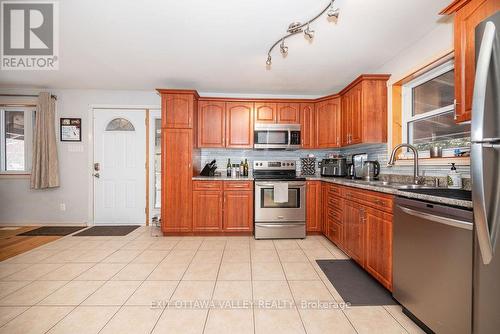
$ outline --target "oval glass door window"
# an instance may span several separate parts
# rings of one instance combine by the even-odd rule
[[[126,119],[124,118],[115,118],[108,123],[105,130],[108,131],[135,131],[135,129],[132,123]]]

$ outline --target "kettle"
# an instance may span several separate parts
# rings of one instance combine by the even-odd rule
[[[376,161],[364,161],[362,171],[363,179],[369,181],[376,180],[380,173],[380,166],[379,162],[375,160]]]

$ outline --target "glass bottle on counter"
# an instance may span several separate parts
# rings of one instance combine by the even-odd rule
[[[226,174],[227,177],[231,177],[231,168],[232,170],[230,160],[229,158],[228,161],[226,168],[227,169]]]
[[[240,176],[244,176],[244,165],[243,160],[241,161],[239,166]]]
[[[249,167],[247,159],[245,159],[244,166],[244,172],[243,176],[247,177],[248,175],[249,177]]]

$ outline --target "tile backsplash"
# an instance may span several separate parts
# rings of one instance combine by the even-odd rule
[[[308,150],[286,151],[245,150],[229,149],[201,149],[201,168],[209,161],[216,159],[219,171],[224,172],[227,164],[227,158],[231,159],[231,163],[239,164],[243,159],[248,159],[251,168],[253,160],[269,160],[273,159],[280,160],[297,160],[297,170],[300,171],[300,158],[306,157],[310,154],[314,154],[318,161],[324,158],[330,153],[335,153],[345,155],[360,153],[368,153],[368,160],[378,160],[381,165],[381,174],[413,175],[413,166],[401,166],[387,167],[388,153],[386,144],[377,144],[375,145],[365,145],[354,148],[345,148],[337,150]],[[450,171],[450,166],[442,165],[431,166],[427,165],[425,166],[420,166],[420,175],[425,176],[444,176]],[[470,170],[469,166],[457,166],[457,171],[465,177],[470,177]]]

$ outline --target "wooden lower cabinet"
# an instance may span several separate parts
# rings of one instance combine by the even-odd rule
[[[334,243],[388,289],[392,291],[392,212],[393,200],[392,195],[362,190],[357,188],[333,185],[321,182],[321,214],[324,226],[323,231],[326,237]]]
[[[230,232],[247,232],[253,230],[253,191],[224,191],[224,206],[223,231]]]
[[[322,232],[321,211],[321,181],[307,181],[306,184],[306,232]]]
[[[343,225],[334,221],[330,221],[328,225],[328,238],[338,246],[342,249],[344,244],[343,229]]]
[[[384,286],[390,290],[392,289],[392,222],[393,216],[375,209],[367,208],[365,215],[366,243],[366,254],[365,269],[381,282]]]
[[[364,266],[365,260],[365,210],[363,206],[357,203],[349,201],[344,201],[343,210],[344,240],[344,248],[351,257],[362,266]]]
[[[195,181],[193,189],[193,232],[253,232],[253,186],[251,182],[233,181]]]
[[[193,191],[193,232],[216,232],[222,230],[223,200],[223,191],[214,190],[216,191],[209,190],[205,191]]]
[[[327,216],[328,208],[329,190],[329,186],[327,183],[321,182],[321,202],[320,200],[321,206],[321,231],[323,231],[326,235],[328,231],[328,223]]]

